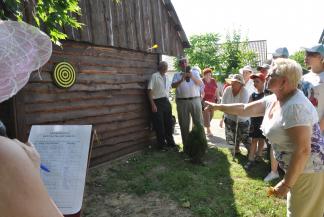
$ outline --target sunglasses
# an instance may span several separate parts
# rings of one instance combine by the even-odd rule
[[[274,78],[279,77],[281,76],[276,73],[277,69],[273,69],[273,70],[269,72],[266,78],[269,79],[270,78]]]

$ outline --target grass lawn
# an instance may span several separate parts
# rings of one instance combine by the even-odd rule
[[[221,149],[213,147],[208,149],[205,159],[206,165],[202,166],[193,165],[186,161],[182,153],[173,151],[161,152],[147,150],[140,154],[132,156],[123,160],[111,167],[103,169],[102,167],[91,169],[88,175],[87,183],[86,194],[96,194],[93,198],[85,200],[84,209],[84,216],[88,217],[93,216],[99,216],[98,211],[97,204],[105,201],[104,196],[122,192],[144,199],[151,196],[152,192],[156,192],[160,195],[164,195],[169,198],[182,209],[188,210],[193,217],[215,217],[219,216],[223,217],[242,216],[285,216],[286,209],[285,204],[285,200],[266,196],[267,188],[276,182],[268,184],[262,181],[265,175],[269,170],[268,162],[262,162],[258,164],[250,172],[246,172],[242,166],[246,161],[246,157],[240,156],[234,162],[228,149]],[[139,215],[132,214],[128,215],[115,215],[118,216],[150,216],[148,215]],[[162,214],[160,215],[149,215],[152,216],[167,216]],[[172,215],[175,217],[182,215]]]

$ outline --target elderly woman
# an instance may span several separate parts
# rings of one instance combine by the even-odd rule
[[[204,84],[204,92],[203,101],[217,102],[218,98],[217,89],[216,79],[212,78],[212,69],[208,68],[206,68],[203,70],[203,74],[204,76],[202,80]],[[207,135],[209,136],[213,136],[213,135],[210,129],[210,123],[213,117],[214,113],[215,112],[211,109],[208,109],[203,111],[204,125],[206,127]]]
[[[297,87],[302,75],[302,70],[299,64],[292,60],[280,58],[276,60],[273,68],[268,75],[267,80],[267,86],[274,94],[268,96],[257,101],[246,104],[219,105],[212,103],[208,103],[211,107],[231,114],[258,117],[256,116],[264,116],[262,127],[263,132],[270,141],[273,146],[275,156],[279,162],[280,167],[286,171],[284,178],[274,187],[274,194],[278,197],[283,197],[287,195],[287,216],[303,216],[323,217],[324,209],[324,140],[321,136],[320,131],[317,112],[310,102]]]
[[[239,145],[241,141],[244,145],[248,145],[249,129],[249,118],[247,117],[239,116],[235,115],[225,112],[224,117],[226,140],[229,144],[235,146],[234,155],[240,152]],[[242,74],[236,74],[225,80],[230,84],[224,91],[221,103],[223,104],[240,103],[248,103],[249,99],[249,95],[248,92],[244,86],[244,80]]]

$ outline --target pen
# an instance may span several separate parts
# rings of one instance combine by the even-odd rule
[[[46,172],[50,172],[50,171],[45,165],[41,163],[40,166],[41,169]]]

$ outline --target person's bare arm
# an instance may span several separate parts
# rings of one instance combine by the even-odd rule
[[[218,93],[218,88],[216,88],[215,93],[215,103],[218,103],[219,98]]]
[[[63,217],[61,213],[57,208],[50,198],[41,179],[39,170],[39,158],[37,161],[37,154],[33,153],[33,147],[30,146],[24,147],[25,145],[16,140],[11,140],[4,137],[0,137],[0,172],[1,176],[0,183],[0,216],[17,217]]]
[[[196,75],[195,77],[191,71],[191,76],[190,76],[193,81],[194,81],[195,85],[200,86],[203,84],[202,80],[201,79],[196,77]]]
[[[254,117],[263,116],[265,111],[265,107],[263,102],[260,100],[245,104],[240,103],[226,104],[218,104],[210,102],[204,102],[208,105],[206,109],[211,108],[215,110],[219,110],[224,112],[224,113],[241,116]]]
[[[311,137],[312,131],[311,127],[307,126],[298,126],[287,129],[288,135],[295,145],[295,148],[290,161],[289,166],[283,180],[276,185],[275,188],[278,196],[285,196],[288,192],[293,186],[304,169],[311,152]]]
[[[173,88],[177,88],[185,79],[185,73],[182,73],[181,75],[181,79],[172,83],[171,86]]]
[[[152,90],[150,89],[148,89],[148,96],[151,106],[151,110],[153,113],[157,112],[157,108],[153,99],[152,92]]]

